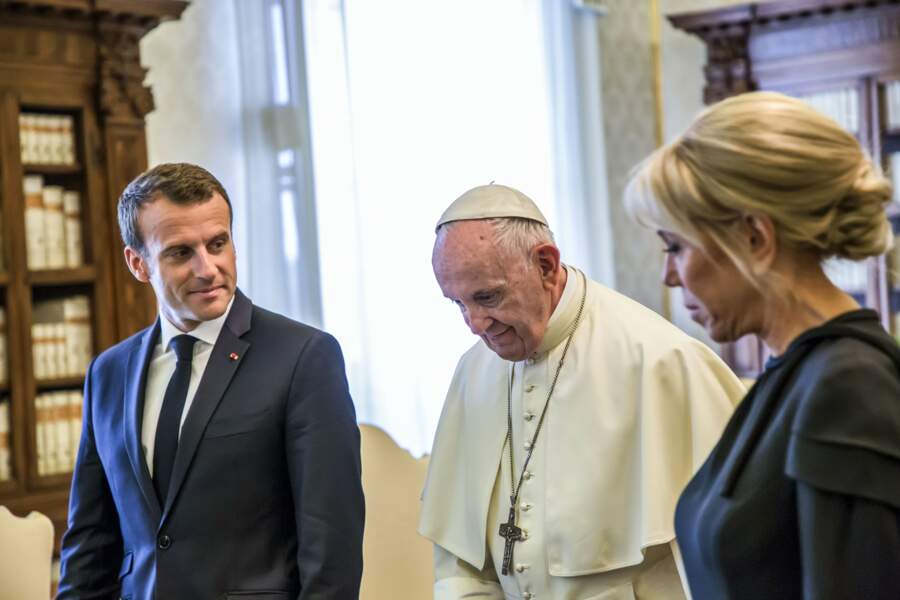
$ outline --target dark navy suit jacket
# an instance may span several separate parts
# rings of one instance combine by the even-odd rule
[[[148,366],[161,329],[158,323],[102,353],[90,366],[85,382],[84,425],[71,491],[67,532],[63,538],[61,579],[58,599],[206,600],[234,598],[276,600],[357,600],[361,575],[364,502],[360,478],[359,435],[339,344],[328,334],[256,307],[239,290],[212,353],[182,428],[169,493],[163,504],[157,499],[141,445],[143,398]]]

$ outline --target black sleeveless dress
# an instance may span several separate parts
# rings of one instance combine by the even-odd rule
[[[676,530],[694,600],[850,600],[900,600],[900,348],[881,326],[876,312],[865,309],[846,313],[797,337],[782,356],[774,358],[733,415],[716,447],[683,492],[676,509]]]

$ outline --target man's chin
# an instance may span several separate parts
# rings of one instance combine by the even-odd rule
[[[518,347],[494,345],[487,343],[488,347],[496,354],[503,359],[508,361],[517,362],[527,358],[527,353],[522,348]]]

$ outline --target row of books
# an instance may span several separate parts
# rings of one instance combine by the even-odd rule
[[[834,258],[825,262],[824,269],[826,274],[834,284],[846,291],[854,293],[864,293],[868,286],[868,266],[866,262],[855,261]]]
[[[8,381],[8,369],[7,365],[8,361],[7,352],[7,338],[6,315],[5,307],[0,306],[0,385],[5,385]]]
[[[24,164],[35,164],[74,165],[76,161],[74,125],[74,120],[73,116],[30,113],[21,113],[19,117],[19,127],[21,159]]]
[[[858,134],[860,130],[860,111],[859,92],[857,88],[852,87],[843,89],[797,96],[817,110],[834,120],[851,133]]]
[[[32,270],[63,268],[73,268],[83,265],[83,247],[81,213],[81,199],[78,191],[64,189],[60,186],[44,185],[43,177],[36,175],[29,175],[24,178],[25,216],[27,251],[27,267]]]
[[[69,390],[43,393],[35,397],[37,468],[38,475],[49,475],[69,472],[73,470],[82,428],[82,413],[83,395],[81,391]]]
[[[895,131],[900,129],[900,81],[894,81],[886,84],[885,88],[886,124],[887,129]]]
[[[33,309],[32,340],[33,366],[35,377],[40,380],[68,377],[83,376],[92,357],[92,333],[89,297],[82,295],[77,295],[64,298],[35,302]]]
[[[10,433],[10,420],[9,401],[0,395],[0,482],[9,480],[11,477],[11,456]]]

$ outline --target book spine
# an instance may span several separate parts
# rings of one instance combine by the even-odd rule
[[[36,443],[37,459],[37,467],[38,475],[42,476],[49,474],[48,465],[48,441],[46,399],[46,395],[40,394],[35,397],[35,413],[36,417],[35,421],[36,433],[35,437]]]
[[[44,186],[42,196],[44,211],[44,219],[46,246],[46,268],[64,268],[67,262],[65,232],[66,234],[65,216],[63,210],[63,189],[58,186]]]
[[[11,479],[11,450],[10,437],[9,433],[11,428],[10,425],[9,402],[0,398],[0,481],[6,481]]]
[[[81,202],[79,192],[68,190],[63,193],[63,199],[65,219],[66,266],[70,268],[78,267],[83,265],[83,247],[81,213]]]
[[[39,176],[28,176],[24,177],[25,214],[27,265],[30,270],[44,269],[47,265],[47,243],[45,233],[45,214],[43,202],[43,179]]]
[[[69,438],[68,407],[68,392],[64,391],[53,392],[52,398],[53,412],[52,427],[56,445],[55,461],[56,473],[68,472],[70,469],[71,442]]]
[[[60,118],[62,119],[62,133],[63,137],[62,144],[62,160],[64,164],[71,165],[75,164],[76,160],[74,128],[74,118],[71,116],[65,116]]]
[[[8,370],[7,363],[8,359],[7,354],[7,344],[6,321],[5,308],[0,305],[0,384],[6,384],[8,380]]]

